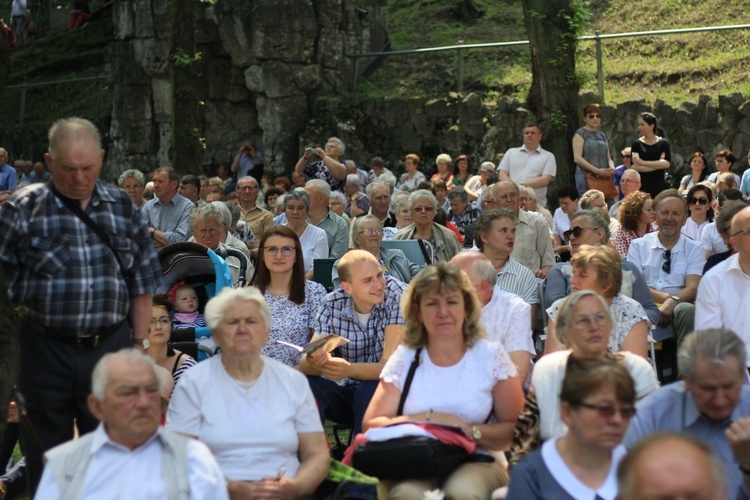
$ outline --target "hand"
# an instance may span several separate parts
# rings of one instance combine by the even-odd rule
[[[331,353],[324,352],[320,353],[316,353],[312,355],[307,355],[307,363],[311,366],[317,371],[322,371],[323,366],[333,357],[329,354]]]
[[[731,424],[725,433],[733,454],[743,469],[750,470],[750,417],[743,417]]]
[[[459,417],[450,413],[440,412],[432,412],[430,415],[430,423],[436,423],[452,425],[457,425],[465,435],[473,440],[473,433],[471,424],[470,424]]]
[[[13,401],[9,403],[9,405],[7,421],[9,423],[19,423],[19,417],[17,404]]]
[[[605,168],[607,169],[603,169],[600,171],[600,175],[606,176],[609,177],[613,177],[615,174],[615,169],[613,168]]]
[[[661,318],[659,324],[660,326],[665,327],[671,323],[673,315],[677,302],[671,298],[667,298],[659,307],[660,314]]]
[[[280,477],[268,477],[254,482],[236,481],[229,482],[228,491],[231,500],[258,499],[269,499],[273,500],[277,499],[292,498],[299,496],[299,482],[294,478]]]
[[[534,271],[534,276],[537,278],[542,279],[546,279],[547,275],[547,273],[546,271],[542,269],[537,269],[539,270]]]
[[[327,156],[325,150],[322,148],[319,147],[315,149],[315,150],[317,154],[321,160],[325,158]]]
[[[351,364],[343,358],[335,357],[331,357],[323,366],[321,370],[322,375],[333,380],[340,380],[346,378],[348,375]]]

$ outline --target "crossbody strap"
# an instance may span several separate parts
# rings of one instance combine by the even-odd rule
[[[415,353],[414,358],[411,364],[405,381],[398,408],[397,415],[398,416],[402,415],[405,402],[407,396],[414,376],[415,372],[418,367],[420,363],[420,355],[423,348],[418,348]]]

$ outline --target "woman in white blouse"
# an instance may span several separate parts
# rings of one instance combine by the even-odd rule
[[[329,251],[327,235],[325,231],[307,222],[310,203],[308,196],[302,191],[295,190],[285,194],[284,199],[284,211],[286,218],[284,225],[292,229],[299,239],[303,251],[305,276],[308,280],[313,278],[313,263],[315,259],[329,258]]]
[[[714,219],[714,211],[712,207],[713,196],[713,192],[708,186],[701,184],[697,184],[688,191],[686,198],[689,210],[689,216],[685,224],[681,229],[681,232],[695,241],[701,241],[703,229]]]
[[[489,455],[488,450],[508,450],[516,420],[523,404],[523,393],[513,364],[504,348],[498,343],[485,340],[485,333],[479,323],[481,307],[468,276],[453,263],[439,262],[426,268],[413,279],[402,300],[405,323],[404,344],[398,347],[383,369],[380,383],[364,417],[363,427],[368,429],[417,420],[456,426],[478,445],[477,452]],[[488,462],[469,462],[460,466],[448,476],[437,479],[413,479],[389,485],[389,498],[409,498],[422,499],[424,491],[440,487],[449,498],[489,498],[493,490],[504,485],[508,477],[504,464],[490,458]],[[402,416],[397,411],[408,370],[416,355],[421,361],[406,397]]]

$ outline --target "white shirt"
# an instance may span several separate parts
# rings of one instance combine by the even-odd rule
[[[726,250],[726,245],[724,241],[717,230],[715,222],[712,222],[704,227],[700,240],[703,245],[704,250],[708,251],[712,254],[723,252]]]
[[[526,351],[536,355],[532,338],[532,331],[530,321],[530,305],[516,295],[507,292],[494,285],[492,299],[482,309],[480,322],[487,332],[488,340],[500,342],[507,352]]]
[[[739,264],[739,254],[734,254],[726,260],[710,269],[702,279],[699,285],[696,301],[695,320],[695,331],[710,328],[726,328],[733,331],[744,340],[748,349],[750,349],[750,277],[743,272]]]
[[[553,220],[553,224],[551,230],[553,235],[557,235],[563,242],[567,241],[564,236],[564,232],[569,230],[571,225],[571,221],[567,213],[563,212],[561,208],[557,208],[554,214]]]
[[[511,148],[507,150],[497,169],[507,172],[511,180],[517,184],[519,184],[527,180],[537,178],[544,174],[547,174],[555,177],[557,168],[554,155],[540,147],[533,151],[528,151],[524,145],[518,148]],[[547,186],[540,188],[534,188],[536,194],[537,202],[541,206],[546,207],[546,202]]]
[[[92,458],[86,476],[81,498],[88,499],[162,499],[167,497],[166,485],[162,477],[161,460],[161,428],[144,444],[132,451],[128,448],[111,440],[101,424],[94,432],[91,449]],[[187,446],[188,483],[190,488],[189,499],[229,499],[222,473],[216,461],[207,447],[203,443],[190,439]],[[48,467],[44,472],[35,498],[48,500],[61,498],[52,469]]]
[[[663,270],[665,248],[658,238],[659,232],[655,231],[633,241],[629,247],[627,260],[634,263],[641,272],[649,287],[664,292],[675,294],[685,288],[687,275],[694,275],[701,276],[706,260],[705,253],[701,243],[681,235],[677,243],[671,251],[671,269],[669,274]]]
[[[681,233],[696,241],[701,241],[702,232],[709,223],[708,219],[699,225],[694,222],[689,216],[686,222],[681,229]]]
[[[313,261],[317,259],[329,258],[329,250],[327,237],[327,233],[322,229],[317,227],[309,223],[299,240],[303,250],[305,273],[313,269]]]

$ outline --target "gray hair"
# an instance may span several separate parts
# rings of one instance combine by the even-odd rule
[[[345,146],[343,142],[343,141],[336,137],[331,137],[326,141],[328,142],[326,143],[331,142],[335,143],[337,148],[341,152],[342,156],[345,152]]]
[[[390,172],[384,172],[377,177],[377,181],[378,180],[384,183],[389,186],[389,190],[391,190],[396,186],[397,180],[394,174]]]
[[[106,387],[109,377],[109,366],[113,361],[121,359],[131,366],[141,362],[147,361],[161,387],[161,382],[153,359],[139,350],[134,348],[126,348],[119,351],[105,354],[97,363],[93,371],[91,384],[93,396],[98,400],[103,402],[105,399]]]
[[[278,196],[274,205],[274,209],[276,213],[279,213],[284,210],[284,201],[286,197],[286,193],[285,193]],[[343,204],[346,205],[346,202]]]
[[[306,182],[305,187],[310,188],[319,192],[324,195],[326,198],[330,199],[331,195],[331,190],[330,185],[321,179],[313,179]]]
[[[595,210],[587,209],[589,210],[580,210],[573,216],[573,220],[577,219],[581,217],[586,217],[595,229],[603,230],[603,234],[601,244],[607,244],[611,237],[611,232],[608,223],[602,214]]]
[[[232,221],[232,215],[230,210],[225,202],[219,201],[215,201],[210,203],[219,209],[222,214],[221,222],[224,224],[226,229],[229,230],[233,228]]]
[[[246,301],[255,303],[264,322],[264,327],[270,329],[273,325],[273,320],[271,311],[262,293],[256,287],[244,287],[239,289],[225,288],[218,294],[208,301],[205,307],[204,314],[207,325],[212,330],[216,330],[219,326],[227,308],[232,304],[239,301]]]
[[[357,174],[347,174],[346,179],[346,183],[356,187],[359,188],[361,184],[361,180]]]
[[[530,200],[537,200],[537,198],[536,193],[534,189],[527,186],[520,186],[520,191],[527,194],[529,196]]]
[[[357,236],[361,226],[365,222],[376,222],[379,226],[381,225],[380,221],[377,217],[373,215],[368,214],[358,217],[353,217],[351,225],[350,248],[359,248],[356,244],[355,240]]]
[[[231,230],[236,226],[241,216],[241,211],[240,206],[234,203],[224,202],[231,214],[231,225],[227,229]]]
[[[435,161],[436,165],[440,160],[444,161],[450,166],[452,162],[452,160],[451,156],[445,153],[443,153],[438,155]]]
[[[603,192],[599,190],[594,189],[590,189],[583,194],[580,198],[579,202],[582,209],[589,209],[591,204],[594,200],[599,199],[606,200]]]
[[[253,177],[249,175],[247,175],[238,179],[237,184],[237,185],[239,189],[239,184],[240,182],[245,180],[252,181],[253,184],[257,187],[259,187],[259,184],[257,180]]]
[[[80,139],[83,135],[87,135],[94,140],[97,150],[101,150],[101,137],[97,127],[90,121],[82,118],[74,117],[57,120],[53,124],[48,131],[48,150],[50,155],[53,159],[57,159],[58,149],[61,142],[73,139]]]
[[[215,204],[202,204],[193,209],[190,215],[190,225],[192,229],[198,222],[205,221],[212,219],[216,219],[218,223],[223,223],[224,215],[220,209]]]
[[[399,214],[398,213],[404,205],[406,205],[408,209],[408,197],[402,197],[395,203],[393,207],[394,211],[395,214]]]
[[[130,169],[125,171],[119,176],[118,180],[118,184],[121,188],[123,184],[128,178],[133,178],[139,183],[141,187],[145,187],[145,177],[143,173],[136,169]]]
[[[492,289],[495,285],[497,280],[497,272],[490,259],[482,253],[471,250],[461,250],[456,256],[464,256],[470,259],[472,263],[469,274],[470,279],[476,279],[487,282]]]
[[[387,192],[390,197],[390,187],[385,183],[381,181],[377,180],[368,184],[365,189],[366,195],[369,201],[372,199],[372,192],[376,187],[380,187],[385,188]]]
[[[304,202],[307,212],[310,208],[310,201],[308,195],[303,191],[299,191],[295,190],[289,192],[285,194],[284,198],[283,203],[284,210],[286,210],[287,206],[290,201],[300,200]]]
[[[738,362],[740,369],[740,375],[744,375],[747,357],[745,343],[734,332],[728,329],[718,328],[720,329],[709,329],[696,331],[690,334],[683,340],[678,352],[678,367],[687,380],[694,380],[695,364],[699,359],[714,366],[725,366],[727,357],[734,357]]]
[[[347,205],[347,200],[345,195],[339,191],[332,191],[330,194],[330,199],[334,199],[339,202],[345,206]]]
[[[413,192],[408,198],[408,202],[409,210],[412,211],[415,201],[422,199],[426,199],[432,203],[434,211],[436,213],[439,205],[435,196],[429,191],[425,189],[420,189]]]
[[[632,169],[626,169],[623,173],[621,179],[625,177],[625,175],[630,175],[634,177],[638,182],[641,182],[641,177],[640,173],[636,170]]]
[[[447,197],[449,200],[458,198],[461,203],[468,203],[469,199],[468,194],[465,189],[460,187],[456,187],[447,194]]]
[[[606,312],[609,319],[611,331],[615,323],[610,309],[604,298],[596,292],[592,290],[581,290],[570,295],[563,300],[557,311],[555,322],[555,334],[559,342],[569,348],[568,337],[568,332],[573,311],[580,300],[589,297],[594,297],[599,301]]]

